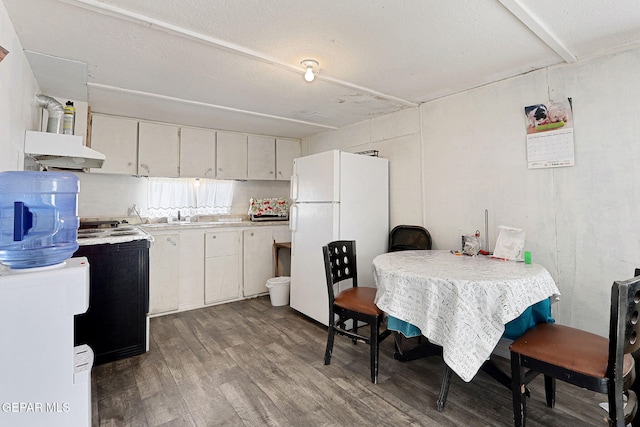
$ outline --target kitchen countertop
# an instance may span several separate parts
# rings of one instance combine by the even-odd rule
[[[200,221],[194,222],[180,221],[145,224],[126,224],[115,227],[106,227],[82,229],[78,230],[78,235],[77,239],[79,246],[106,244],[113,244],[124,243],[139,240],[149,240],[152,244],[154,239],[152,232],[158,232],[191,229],[213,229],[234,227],[248,228],[253,227],[276,226],[288,226],[289,221],[261,221],[239,220],[220,220],[216,221]]]
[[[224,221],[182,222],[175,222],[146,224],[141,224],[140,227],[150,232],[156,231],[185,229],[196,228],[216,228],[239,227],[279,226],[288,226],[289,222],[287,221],[251,221],[247,220],[237,221],[230,220]]]

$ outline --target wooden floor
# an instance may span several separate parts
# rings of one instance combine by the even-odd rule
[[[508,390],[481,372],[469,384],[454,376],[444,412],[437,412],[435,403],[444,366],[440,357],[434,357],[403,363],[393,359],[393,337],[381,344],[379,383],[375,385],[370,382],[367,344],[354,345],[346,338],[337,336],[331,366],[323,365],[326,329],[287,307],[271,307],[268,296],[216,306],[151,319],[150,351],[143,355],[95,367],[92,372],[92,413],[94,426],[358,426],[512,426],[511,394]],[[542,378],[537,378],[530,386],[532,396],[528,402],[528,426],[603,426],[604,411],[597,406],[605,397],[558,382],[557,407],[551,410],[545,406]]]

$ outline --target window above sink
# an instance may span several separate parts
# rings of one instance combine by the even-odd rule
[[[230,213],[233,199],[234,181],[191,178],[158,178],[150,177],[148,186],[148,209],[142,215],[152,218],[173,218],[181,220],[197,216],[210,215],[225,215]]]

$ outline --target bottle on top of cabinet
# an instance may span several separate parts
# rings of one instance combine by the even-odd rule
[[[72,101],[67,101],[64,109],[63,128],[63,134],[74,135],[75,129],[75,122],[76,110],[74,106]]]

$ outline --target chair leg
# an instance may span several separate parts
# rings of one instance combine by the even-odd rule
[[[555,406],[556,378],[544,374],[545,393],[546,401],[548,407],[552,408]]]
[[[520,363],[520,355],[512,352],[511,355],[511,369],[512,391],[514,418],[514,427],[521,427],[525,425],[526,421],[526,397],[524,394],[524,369]]]
[[[445,369],[441,386],[441,390],[439,396],[437,400],[437,411],[442,412],[444,408],[447,399],[449,387],[451,382],[452,374],[452,370],[445,362]]]
[[[328,327],[328,336],[325,354],[324,359],[324,363],[325,365],[329,365],[331,360],[332,355],[332,351],[334,343],[334,327],[332,322],[331,321]]]
[[[379,348],[379,344],[378,340],[380,323],[378,318],[370,323],[370,355],[371,375],[371,379],[374,384],[377,384],[378,376],[378,368]]]
[[[352,322],[353,322],[353,326],[352,327],[353,333],[357,334],[358,332],[358,321],[355,319],[353,319]],[[357,344],[357,340],[355,338],[353,341],[354,344]]]

